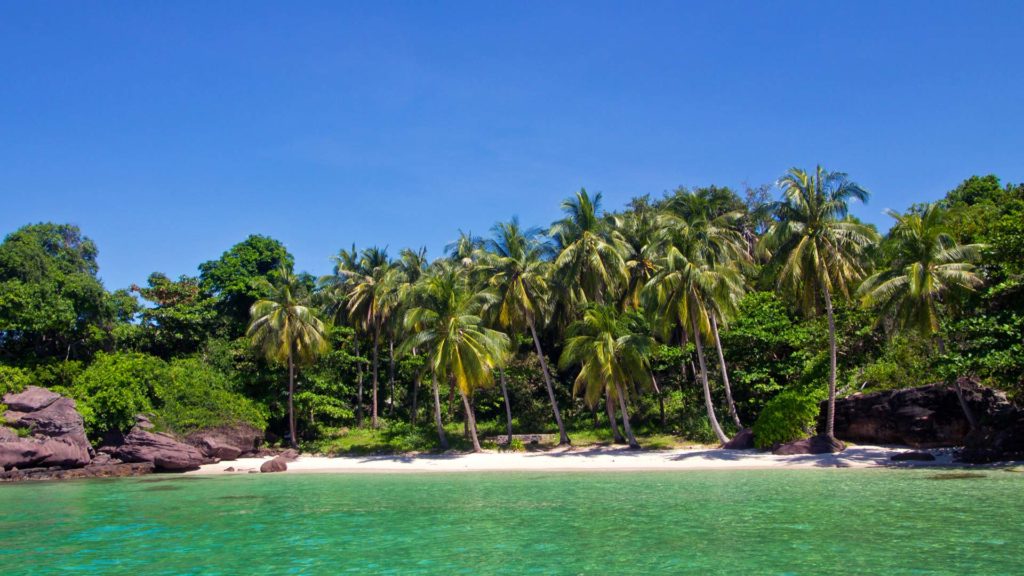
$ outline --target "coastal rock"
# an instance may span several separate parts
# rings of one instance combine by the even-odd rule
[[[856,394],[836,401],[835,420],[835,435],[839,438],[860,443],[877,444],[900,444],[920,448],[931,448],[963,445],[970,426],[964,414],[954,386],[945,384],[933,384],[925,386],[865,394]],[[974,381],[964,378],[959,381],[967,403],[979,421],[984,421],[1013,405],[1002,392],[980,386]],[[823,430],[826,408],[823,402],[818,425]]]
[[[8,482],[38,480],[58,480],[92,478],[127,477],[147,474],[153,472],[153,466],[149,463],[135,463],[129,464],[113,463],[104,465],[90,465],[82,468],[66,469],[58,467],[40,468],[35,468],[24,470],[15,469],[7,471],[0,471],[0,482]]]
[[[260,467],[260,472],[262,473],[283,472],[287,470],[287,461],[280,456],[279,456],[263,463]]]
[[[126,462],[145,463],[152,463],[155,469],[159,471],[180,471],[196,469],[208,459],[195,447],[179,441],[169,434],[151,432],[136,426],[125,436],[123,444],[108,450],[111,456]]]
[[[185,441],[199,449],[205,456],[222,460],[233,460],[242,455],[253,453],[258,450],[262,435],[258,429],[246,424],[241,424],[232,426],[224,426],[203,430],[193,433],[186,437]]]
[[[824,435],[820,435],[780,445],[773,450],[773,454],[780,455],[823,454],[840,452],[846,448],[845,444],[838,440],[830,438]]]
[[[897,454],[890,457],[890,460],[895,461],[932,461],[936,460],[935,456],[926,452],[911,451]]]
[[[993,416],[987,420],[979,422],[979,428],[973,431],[965,438],[964,447],[960,454],[959,459],[969,463],[984,463],[1004,461],[1024,460],[1024,409],[1015,408]]]
[[[0,466],[6,469],[12,468],[51,467],[73,468],[86,466],[90,462],[93,452],[85,433],[84,421],[73,400],[39,387],[29,386],[21,393],[4,395],[3,401],[10,409],[3,415],[7,423],[30,431],[31,437],[21,437],[10,432],[0,432]]]
[[[287,462],[295,461],[299,456],[299,452],[295,449],[287,449],[279,454],[277,457]]]
[[[745,428],[739,432],[728,442],[722,445],[723,449],[741,450],[752,449],[755,447],[754,442],[754,435],[752,430],[748,428]]]

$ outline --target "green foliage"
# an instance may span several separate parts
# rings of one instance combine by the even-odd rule
[[[267,294],[266,282],[276,280],[279,269],[291,270],[294,264],[293,257],[279,241],[265,236],[251,235],[222,254],[218,260],[208,261],[199,265],[200,274],[199,288],[219,298],[218,309],[225,324],[226,334],[230,337],[237,337],[243,333],[249,319],[249,309],[255,301]]]
[[[216,301],[201,289],[198,279],[184,276],[174,282],[161,273],[154,273],[149,276],[147,287],[132,286],[133,291],[137,292],[153,305],[143,309],[141,314],[142,336],[151,353],[166,358],[194,353],[212,334],[216,325]]]
[[[828,396],[823,390],[809,392],[797,389],[790,389],[780,393],[769,401],[759,415],[753,427],[756,447],[766,450],[777,444],[804,438],[812,433],[819,410],[819,403]]]
[[[526,448],[522,440],[518,438],[512,438],[508,444],[505,448],[506,451],[513,452],[525,452]]]
[[[32,384],[32,380],[28,371],[22,368],[4,365],[0,365],[0,397],[8,393],[17,393],[23,391],[26,386]]]
[[[156,417],[155,422],[158,426],[183,434],[202,429],[216,426],[245,423],[262,430],[267,426],[267,409],[248,398],[231,390],[231,383],[225,375],[199,358],[194,357],[172,360],[166,372],[166,378],[157,385],[155,391]]]
[[[133,425],[135,414],[153,412],[156,391],[168,378],[168,364],[157,357],[139,353],[118,353],[110,354],[100,353],[88,368],[75,378],[70,394],[78,403],[78,407],[84,418],[89,435],[95,437],[109,430],[126,431]]]

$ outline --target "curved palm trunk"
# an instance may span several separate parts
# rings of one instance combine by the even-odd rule
[[[661,429],[663,430],[667,427],[666,415],[663,391],[658,384],[655,376],[652,371],[651,376],[652,385],[658,397],[659,403],[660,421]]]
[[[465,411],[465,418],[466,426],[468,429],[472,443],[474,452],[481,452],[482,450],[478,438],[474,412],[467,396],[460,390],[459,392],[462,398]]]
[[[506,376],[503,368],[499,368],[500,383],[501,391],[503,396],[506,412],[506,422],[507,444],[511,444],[512,438],[512,415],[509,397],[507,390],[507,385]]]
[[[722,348],[717,324],[716,315],[712,312],[710,315],[710,319],[722,376],[723,383],[725,391],[729,413],[737,427],[742,430],[743,426],[737,412],[731,392],[731,388],[728,374],[727,367]]]
[[[372,402],[371,423],[373,428],[379,428],[378,413],[378,364],[379,342],[379,329],[374,332],[372,359]]]
[[[357,391],[357,427],[363,427],[363,404],[364,382],[363,365],[361,360],[357,362],[357,378],[358,384]],[[358,336],[356,336],[355,352],[357,357],[360,357],[360,352],[358,340]]]
[[[691,313],[691,325],[694,335],[694,342],[698,357],[700,375],[700,379],[703,389],[707,413],[709,420],[716,435],[720,442],[724,444],[729,440],[722,430],[715,414],[707,374],[706,364],[703,351],[703,347],[698,325],[695,317]]]
[[[629,447],[632,449],[640,449],[641,447],[637,441],[633,433],[629,419],[628,408],[625,399],[625,395],[621,386],[617,381],[616,384],[616,388],[623,420],[623,424],[628,441]]]
[[[436,374],[432,373],[432,390],[434,409],[435,424],[436,424],[440,445],[443,450],[447,450],[449,446],[445,433],[442,420],[440,398],[439,393],[439,389],[437,381]]]
[[[605,399],[606,410],[613,439],[613,443],[623,443],[625,440],[619,430],[616,420],[615,409],[610,392],[610,390],[606,390]]]
[[[288,393],[288,406],[289,420],[290,446],[297,449],[297,431],[293,400],[294,390],[295,370],[292,352],[289,348],[288,359],[289,382]]]
[[[569,445],[571,442],[566,432],[555,395],[550,374],[535,326],[532,320],[529,323],[530,331],[534,342],[539,361],[541,365],[547,390],[552,407],[554,415],[559,431],[560,438],[559,445]]]
[[[394,346],[394,342],[393,338],[389,337],[389,393],[388,416],[389,418],[393,417],[394,412],[395,394],[395,369]]]
[[[825,434],[829,439],[834,439],[834,419],[836,395],[837,359],[837,350],[835,330],[835,324],[831,294],[826,281],[822,283],[822,288],[826,306],[829,334],[830,374],[829,372],[827,413]]]

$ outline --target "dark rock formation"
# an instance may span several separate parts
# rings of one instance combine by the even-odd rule
[[[905,452],[894,455],[890,457],[890,460],[895,461],[933,461],[936,459],[934,455],[924,452],[910,451],[912,452]]]
[[[74,468],[85,466],[91,461],[92,450],[85,433],[83,417],[76,410],[75,402],[43,388],[31,386],[21,393],[4,395],[3,401],[10,409],[3,415],[7,424],[30,431],[30,436],[21,437],[14,431],[4,427],[0,434],[0,467],[7,469],[13,468],[50,467]]]
[[[836,400],[835,435],[839,438],[860,443],[908,445],[917,448],[949,447],[962,445],[970,427],[957,396],[955,386],[943,384],[934,384],[926,386],[856,395]],[[1011,405],[1002,392],[980,386],[968,379],[960,379],[965,399],[979,422],[984,421]],[[819,429],[824,429],[826,408],[823,402],[819,419]]]
[[[32,480],[57,480],[91,478],[101,478],[139,476],[153,472],[153,465],[149,463],[134,463],[130,464],[112,463],[113,464],[90,465],[82,468],[66,469],[58,467],[40,468],[35,468],[24,470],[13,470],[0,472],[0,482],[8,482]]]
[[[181,442],[169,434],[147,431],[143,426],[148,423],[148,419],[140,418],[139,422],[142,426],[136,425],[124,438],[124,443],[119,446],[109,448],[105,450],[112,456],[126,462],[151,463],[157,471],[180,471],[196,469],[202,464],[210,461],[196,448],[188,444]]]
[[[773,454],[780,455],[823,454],[841,452],[846,447],[843,442],[830,438],[824,435],[819,435],[808,438],[780,445],[773,449]]]
[[[737,433],[730,441],[723,444],[722,448],[738,450],[752,449],[755,447],[754,442],[754,435],[752,430],[748,428],[745,428]]]
[[[186,437],[185,441],[196,447],[207,457],[222,460],[233,460],[242,455],[251,454],[258,450],[263,435],[258,429],[246,424],[241,424],[230,426],[224,426],[208,429],[193,433]]]
[[[287,460],[279,456],[263,463],[260,468],[260,472],[264,473],[283,472],[287,470]]]
[[[982,463],[1017,460],[1024,460],[1024,410],[1014,406],[979,422],[979,428],[973,431],[965,438],[964,447],[960,455],[960,460],[971,463]]]

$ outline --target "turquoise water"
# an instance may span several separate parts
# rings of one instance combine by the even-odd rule
[[[977,477],[958,478],[953,470],[817,470],[609,473],[508,473],[407,475],[248,475],[213,477],[163,477],[0,486],[0,565],[4,574],[325,574],[358,573],[425,574],[966,574],[1024,574],[1024,474],[990,470]]]

